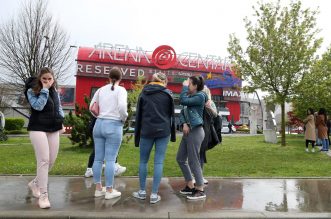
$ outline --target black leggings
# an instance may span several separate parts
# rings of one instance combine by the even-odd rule
[[[312,145],[312,147],[313,149],[315,145],[315,141],[311,140],[306,140],[306,148],[308,148],[309,141]]]
[[[95,154],[95,150],[93,146],[93,151],[91,153],[89,157],[88,164],[87,168],[92,168],[94,161]],[[115,163],[119,162],[117,160],[117,156],[116,159]]]

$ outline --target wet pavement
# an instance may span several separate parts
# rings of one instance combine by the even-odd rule
[[[49,194],[52,208],[47,210],[39,209],[37,201],[28,189],[27,184],[34,176],[0,176],[0,218],[15,218],[19,217],[32,218],[331,218],[331,179],[327,178],[313,179],[277,179],[207,178],[210,184],[205,188],[207,197],[205,201],[189,201],[177,192],[184,187],[183,178],[163,178],[159,190],[162,200],[156,204],[149,204],[149,198],[142,200],[137,200],[130,195],[138,189],[138,177],[121,177],[115,178],[115,188],[122,192],[122,196],[116,199],[108,200],[93,197],[94,189],[92,178],[74,177],[50,177],[49,184]],[[148,179],[148,193],[151,186],[151,179]]]

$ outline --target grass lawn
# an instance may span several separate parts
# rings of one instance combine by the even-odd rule
[[[224,135],[222,145],[219,145],[207,153],[207,158],[208,162],[205,166],[204,175],[209,176],[240,177],[307,177],[330,176],[331,158],[324,153],[317,152],[313,153],[306,153],[304,149],[304,140],[302,135],[291,135],[287,136],[287,146],[283,147],[278,144],[272,144],[264,143],[263,136],[232,137],[228,135]],[[0,174],[35,174],[35,159],[33,149],[28,137],[11,138],[6,142],[0,142]],[[55,165],[51,173],[53,175],[83,175],[85,171],[89,155],[91,149],[82,149],[72,145],[67,137],[61,137],[61,142],[59,154]],[[127,144],[123,143],[120,150],[119,159],[120,164],[128,168],[124,176],[138,176],[139,149],[133,146],[132,141]],[[176,161],[176,153],[180,140],[179,136],[177,142],[169,144],[164,167],[164,176],[182,176]],[[151,176],[153,165],[150,161],[149,175]],[[153,161],[153,153],[151,159]]]

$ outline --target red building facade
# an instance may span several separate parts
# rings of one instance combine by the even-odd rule
[[[184,52],[179,54],[169,46],[161,46],[157,48],[152,52],[146,51],[139,47],[132,49],[124,45],[115,45],[103,43],[98,45],[94,48],[80,47],[78,51],[76,81],[76,103],[80,105],[84,105],[84,95],[91,97],[98,88],[104,85],[108,82],[108,75],[111,68],[115,66],[120,68],[123,76],[121,83],[127,90],[131,89],[132,85],[137,79],[138,76],[142,76],[147,80],[151,79],[152,75],[157,72],[164,72],[168,77],[168,88],[174,92],[175,102],[182,87],[182,81],[191,76],[200,75],[204,77],[206,84],[211,90],[215,102],[218,107],[228,107],[230,114],[227,119],[237,121],[240,119],[240,96],[241,80],[235,74],[227,60],[216,56],[211,56],[203,57],[197,53]]]

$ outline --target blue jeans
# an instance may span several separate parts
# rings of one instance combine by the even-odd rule
[[[102,119],[98,118],[94,127],[93,132],[94,141],[95,147],[95,156],[93,166],[92,168],[93,172],[93,178],[95,183],[101,183],[102,165],[104,160],[106,161],[106,165],[104,175],[105,173],[105,184],[107,188],[113,187],[115,167],[115,161],[121,144],[123,132],[123,125],[121,121],[117,120],[106,119]]]
[[[154,144],[155,144],[154,167],[153,183],[152,188],[152,193],[158,193],[158,190],[160,182],[162,177],[163,171],[163,163],[168,143],[170,139],[170,135],[166,137],[156,138],[147,138],[141,137],[140,140],[140,156],[139,173],[140,189],[142,190],[146,190],[147,165],[149,160],[151,150],[152,150]]]
[[[322,150],[324,151],[328,151],[329,149],[329,143],[328,139],[321,139],[322,141]]]

